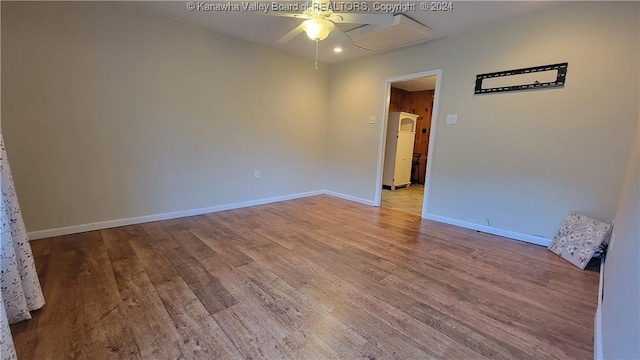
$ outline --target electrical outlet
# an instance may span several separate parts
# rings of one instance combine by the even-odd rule
[[[254,175],[255,179],[259,179],[260,177],[260,172],[259,170],[255,170],[254,173]]]
[[[457,114],[449,114],[447,115],[446,124],[450,125],[454,125],[457,124]]]
[[[369,124],[375,124],[376,122],[376,117],[375,115],[371,115],[369,118]]]

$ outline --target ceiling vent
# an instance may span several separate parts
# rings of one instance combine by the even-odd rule
[[[415,44],[429,40],[433,35],[433,30],[428,27],[401,14],[394,15],[394,20],[392,24],[388,25],[367,25],[345,32],[354,41],[355,46],[373,52],[381,52],[401,47]]]

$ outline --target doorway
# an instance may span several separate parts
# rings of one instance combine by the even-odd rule
[[[379,162],[379,171],[378,187],[376,195],[376,205],[389,208],[424,217],[427,205],[426,201],[428,194],[435,125],[437,117],[437,107],[439,96],[439,84],[441,80],[441,70],[435,70],[387,79],[385,83],[386,96],[384,106],[385,122],[381,129],[381,141],[382,147]],[[411,134],[401,133],[394,124],[398,118],[416,118],[416,123]],[[404,171],[411,178],[410,182],[403,181],[401,187],[389,181],[391,174],[397,174]],[[409,134],[413,146],[405,144],[401,145],[396,139],[406,139]]]

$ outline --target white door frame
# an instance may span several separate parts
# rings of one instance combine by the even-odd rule
[[[432,76],[436,76],[435,93],[431,119],[428,150],[424,192],[422,211],[423,219],[427,213],[427,201],[430,193],[432,160],[434,155],[436,127],[437,129],[438,108],[442,78],[442,69],[436,69],[427,71],[399,76],[387,78],[384,83],[384,92],[385,96],[383,101],[382,122],[380,128],[378,152],[377,174],[375,198],[374,202],[376,207],[381,205],[383,167],[386,143],[386,136],[388,121],[391,86],[392,83]]]

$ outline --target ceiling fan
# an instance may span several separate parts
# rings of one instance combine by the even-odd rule
[[[276,41],[280,43],[286,43],[302,33],[305,32],[310,39],[316,41],[316,69],[318,68],[317,64],[318,50],[318,42],[327,38],[332,31],[335,31],[342,41],[351,45],[354,43],[341,29],[335,26],[335,23],[342,23],[368,25],[370,24],[379,25],[389,25],[393,23],[394,19],[393,15],[389,13],[380,13],[376,14],[355,12],[356,9],[343,9],[347,12],[334,12],[334,10],[340,10],[345,5],[336,6],[335,1],[325,0],[315,0],[306,2],[303,8],[305,9],[302,13],[280,12],[270,12],[269,15],[302,19],[306,20]],[[367,11],[367,9],[363,8],[359,11]]]

